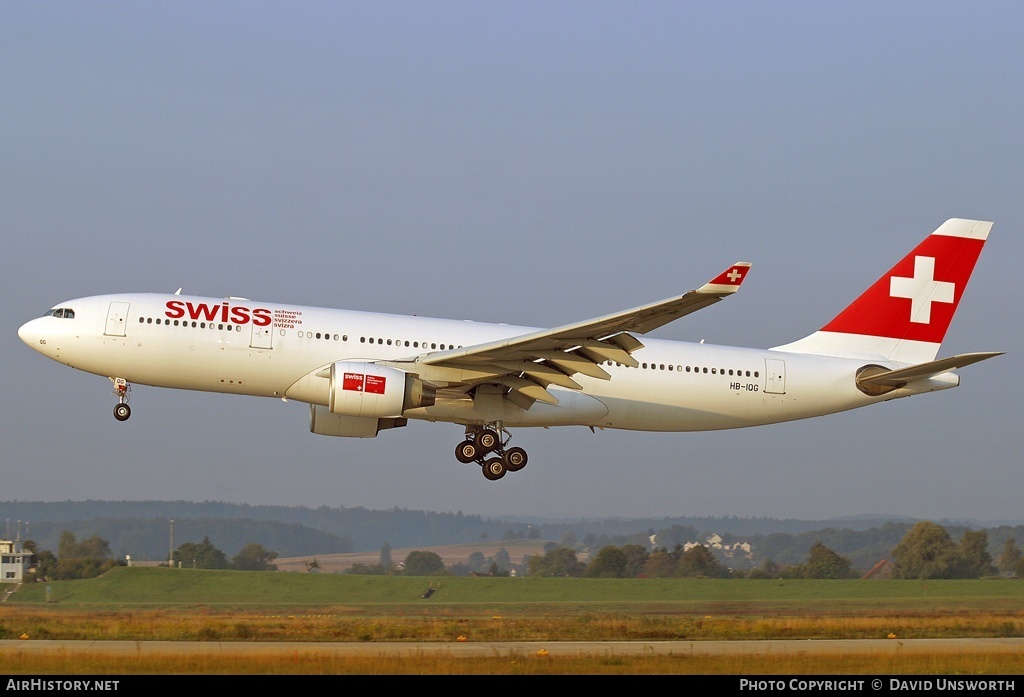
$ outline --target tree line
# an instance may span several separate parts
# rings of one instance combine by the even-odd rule
[[[33,564],[36,581],[85,579],[98,576],[114,567],[128,565],[127,561],[115,560],[111,553],[108,541],[97,535],[79,541],[71,531],[63,531],[56,552],[39,549],[34,541],[27,539],[22,548],[33,555]],[[236,555],[229,559],[223,551],[216,548],[206,536],[201,543],[186,542],[173,551],[172,566],[207,569],[230,569],[246,571],[276,571],[277,567],[273,563],[279,554],[267,550],[260,544],[248,543]]]
[[[253,540],[287,558],[374,550],[389,542],[394,548],[423,549],[439,545],[540,539],[556,541],[587,556],[606,546],[655,545],[671,550],[677,545],[701,541],[709,545],[724,564],[735,570],[750,571],[770,559],[784,567],[805,562],[809,548],[818,541],[850,559],[856,568],[869,569],[880,559],[887,558],[915,522],[886,520],[826,521],[724,517],[713,518],[601,519],[561,521],[511,522],[460,514],[445,514],[399,509],[387,510],[253,506],[220,503],[156,502],[90,502],[0,502],[0,510],[10,523],[32,518],[32,538],[45,548],[57,549],[62,531],[69,530],[81,538],[97,534],[108,541],[115,557],[144,561],[167,560],[169,532],[174,540],[200,540],[206,535],[231,557]],[[998,558],[1006,539],[1024,540],[1024,525],[1004,524],[987,528],[990,554]],[[972,526],[953,521],[938,521],[957,537]]]
[[[603,546],[582,562],[576,549],[563,543],[547,543],[543,554],[530,555],[516,565],[503,547],[492,558],[475,551],[463,562],[447,565],[440,556],[429,550],[413,550],[400,563],[392,559],[390,544],[382,545],[378,565],[356,564],[345,572],[351,574],[428,576],[447,575],[467,575],[605,578],[679,577],[730,578],[789,578],[834,579],[863,577],[866,570],[856,568],[852,560],[819,541],[813,542],[803,562],[782,564],[766,558],[759,567],[744,570],[732,568],[719,550],[701,543],[677,543],[671,548],[633,543]],[[1024,555],[1013,537],[1006,540],[996,560],[989,553],[987,532],[965,530],[957,543],[943,526],[925,520],[914,525],[892,549],[890,559],[881,559],[875,567],[884,569],[886,576],[897,579],[961,579],[986,577],[999,573],[1024,577]],[[96,535],[80,541],[68,530],[61,535],[57,553],[37,549],[33,541],[26,541],[23,548],[33,554],[37,580],[63,580],[94,577],[127,562],[114,561],[107,541]],[[201,542],[185,542],[172,552],[171,565],[181,568],[275,571],[278,554],[257,543],[248,543],[231,559],[205,536]],[[319,567],[315,558],[306,565],[309,571]]]
[[[445,565],[441,557],[430,551],[413,551],[402,564],[392,564],[388,550],[382,549],[381,563],[374,565],[356,565],[345,573],[379,574],[398,573],[409,575],[467,575],[467,568],[474,571],[489,564],[488,575],[519,575],[547,577],[606,578],[682,577],[767,579],[772,578],[843,579],[865,577],[867,569],[858,569],[850,559],[816,540],[801,563],[781,564],[767,558],[759,567],[746,570],[733,569],[715,548],[701,543],[675,544],[672,549],[632,543],[602,546],[584,562],[573,547],[548,542],[543,554],[530,555],[517,565],[500,553],[491,559],[469,557],[468,564]],[[987,532],[966,530],[957,543],[942,526],[929,521],[923,521],[914,525],[891,551],[890,559],[882,559],[875,566],[884,570],[884,576],[896,579],[965,579],[991,576],[997,573],[1024,577],[1024,556],[1013,538],[1006,539],[1001,554],[994,560],[988,551]]]

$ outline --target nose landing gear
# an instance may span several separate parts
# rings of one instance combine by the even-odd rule
[[[111,378],[114,385],[113,394],[118,397],[119,402],[114,408],[113,413],[115,418],[119,421],[126,421],[131,415],[131,410],[128,404],[130,388],[130,384],[123,378]]]
[[[465,464],[475,462],[481,466],[484,477],[492,481],[500,479],[508,472],[515,472],[524,468],[529,458],[525,450],[519,447],[505,448],[512,437],[500,424],[489,424],[485,426],[467,426],[465,439],[456,446],[455,455],[457,460]],[[504,440],[500,434],[505,434]],[[487,457],[493,453],[494,457]]]

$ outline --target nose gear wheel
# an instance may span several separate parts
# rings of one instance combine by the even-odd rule
[[[131,415],[131,409],[128,404],[130,390],[131,386],[124,378],[116,377],[111,379],[114,385],[113,394],[118,397],[118,403],[113,410],[114,417],[119,421],[125,421],[129,419]]]

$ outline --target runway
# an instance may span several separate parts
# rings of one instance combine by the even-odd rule
[[[1024,638],[952,639],[893,639],[857,640],[616,641],[592,642],[537,641],[519,642],[256,642],[93,641],[0,640],[0,657],[28,653],[63,652],[71,654],[142,655],[146,654],[211,655],[296,654],[305,655],[324,654],[342,656],[418,656],[445,655],[454,657],[507,656],[539,654],[553,656],[626,656],[649,655],[705,656],[746,655],[750,656],[825,655],[910,655],[944,653],[1024,654]]]

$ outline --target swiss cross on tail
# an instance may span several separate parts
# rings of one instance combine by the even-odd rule
[[[989,222],[953,219],[943,224],[826,326],[821,331],[874,336],[939,344],[945,335],[992,226]]]

